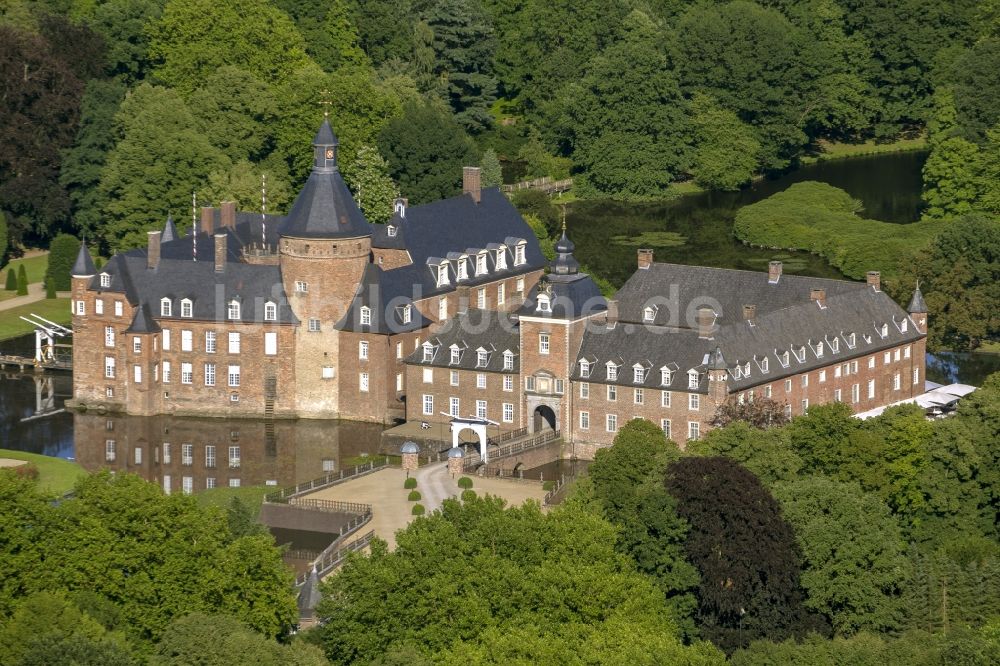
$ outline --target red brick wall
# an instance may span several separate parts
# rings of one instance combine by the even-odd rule
[[[486,388],[482,389],[477,387],[477,372],[473,370],[458,370],[458,386],[452,386],[450,382],[451,369],[447,368],[416,365],[408,365],[406,371],[407,398],[405,418],[409,421],[426,421],[430,423],[448,423],[449,418],[440,413],[448,413],[451,396],[460,399],[460,416],[475,415],[477,400],[485,400],[487,404],[487,417],[500,424],[499,431],[506,432],[521,427],[522,419],[521,381],[518,375],[512,375],[512,391],[503,391],[503,373],[485,372]],[[430,415],[422,414],[424,394],[432,395],[434,399],[434,413]],[[503,422],[503,403],[513,404],[514,422]],[[423,382],[425,368],[431,370],[433,383]],[[497,429],[490,427],[491,437]]]

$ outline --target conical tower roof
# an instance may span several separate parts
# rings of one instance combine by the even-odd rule
[[[129,327],[126,331],[128,333],[153,333],[161,331],[160,327],[152,317],[147,304],[144,302],[140,302],[139,306],[136,310],[132,321]]]
[[[708,361],[708,368],[711,370],[726,370],[727,366],[720,346],[716,346],[714,350],[710,353]]]
[[[82,242],[76,259],[71,272],[72,277],[91,277],[96,274],[96,268],[87,248],[86,242]]]
[[[178,232],[172,218],[169,214],[161,237],[161,241],[162,243],[173,241],[179,238]]]
[[[927,313],[928,309],[918,283],[907,308],[907,313]]]

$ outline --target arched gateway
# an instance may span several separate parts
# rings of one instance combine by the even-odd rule
[[[450,422],[453,442],[453,448],[458,447],[460,442],[459,437],[460,433],[466,429],[470,429],[474,431],[479,438],[480,448],[480,458],[483,463],[488,462],[487,447],[488,443],[487,430],[487,426],[497,426],[497,423],[488,419],[472,417],[467,418],[457,417],[453,417]]]

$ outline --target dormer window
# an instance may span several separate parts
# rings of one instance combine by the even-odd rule
[[[190,318],[194,315],[192,314],[193,308],[193,302],[189,299],[186,298],[181,300],[181,318]]]
[[[645,379],[645,368],[638,364],[633,367],[633,382],[639,384],[644,383]]]
[[[271,301],[267,301],[264,305],[264,321],[276,321],[277,307],[276,303]]]
[[[822,358],[824,354],[824,344],[821,340],[816,346],[815,354],[817,358]]]
[[[732,369],[733,379],[737,380],[741,379],[743,375],[742,367],[738,364]]]
[[[787,368],[790,363],[790,355],[788,351],[784,351],[779,357],[779,361],[783,367]]]
[[[400,307],[400,317],[403,324],[407,324],[411,323],[412,319],[412,305],[408,304]]]
[[[468,278],[467,265],[466,260],[464,257],[457,260],[457,280],[463,280]]]
[[[699,384],[699,375],[698,370],[692,369],[688,371],[688,388],[697,389]]]
[[[887,324],[882,324],[879,330],[880,337],[884,339],[885,338],[887,337],[888,333],[888,328]]]
[[[438,267],[437,278],[436,282],[438,287],[445,286],[449,284],[449,273],[448,264],[446,261],[441,263]]]
[[[476,259],[476,274],[477,276],[486,274],[488,272],[487,265],[487,255],[485,251],[478,253]]]
[[[589,361],[585,360],[580,360],[580,372],[581,378],[586,379],[590,377],[591,369],[591,365]]]
[[[371,325],[371,308],[367,306],[362,306],[360,310],[360,321],[361,325]]]
[[[795,355],[797,361],[801,363],[805,361],[805,346],[801,346],[798,350],[792,350]]]
[[[515,246],[514,259],[514,265],[518,266],[526,263],[525,255],[525,251],[526,243],[522,240]]]
[[[432,362],[435,354],[435,346],[428,342],[423,344],[423,362]]]
[[[241,317],[241,308],[240,304],[238,300],[234,299],[228,302],[227,309],[227,318],[230,320],[239,320]]]
[[[616,364],[612,362],[608,362],[606,365],[607,379],[610,381],[616,381],[618,377],[618,368]]]
[[[391,224],[387,225],[387,236],[390,237],[395,237],[397,234],[397,227],[394,225]]]
[[[744,366],[744,375],[748,377],[749,377],[751,373],[750,362],[747,362]]]
[[[550,297],[546,294],[539,294],[537,298],[537,305],[536,310],[542,312],[551,312],[551,304]]]
[[[100,287],[110,287],[111,281],[111,276],[106,273],[100,273]]]
[[[856,347],[856,334],[852,332],[846,337],[848,348],[852,349]]]
[[[759,365],[762,373],[767,373],[769,370],[769,364],[768,360],[765,356],[760,362]]]
[[[900,325],[900,329],[901,333],[906,333],[908,329],[908,322],[905,318],[901,321]]]
[[[514,354],[508,350],[503,353],[503,370],[512,370],[513,368]]]
[[[161,299],[161,308],[160,312],[161,316],[168,317],[172,316],[172,304],[170,299],[165,297]]]
[[[503,270],[507,268],[506,253],[507,251],[506,246],[502,245],[496,250],[496,270]]]
[[[455,345],[450,346],[450,364],[455,365],[460,364],[461,356],[461,350]]]
[[[487,366],[489,361],[489,354],[486,350],[480,349],[477,352],[477,367],[481,368]]]
[[[672,384],[672,369],[665,367],[661,367],[661,384],[665,386]]]
[[[831,353],[839,353],[839,338],[835,338],[830,341]]]
[[[646,306],[643,311],[643,318],[644,322],[652,322],[655,320],[657,309],[655,306]]]

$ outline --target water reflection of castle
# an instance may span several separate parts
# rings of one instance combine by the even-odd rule
[[[171,416],[142,417],[98,414],[74,414],[74,432],[76,459],[87,471],[109,470],[136,474],[159,485],[167,492],[196,492],[214,487],[260,485],[291,485],[339,470],[361,454],[377,452],[381,429],[378,425],[352,422],[278,421],[269,424],[264,421],[184,418]]]

